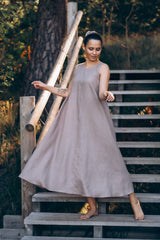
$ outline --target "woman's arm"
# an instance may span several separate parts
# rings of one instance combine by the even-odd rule
[[[63,97],[67,97],[69,94],[71,89],[72,81],[70,83],[68,88],[61,88],[63,89],[59,88],[50,86],[40,81],[34,81],[30,84],[33,84],[36,89],[39,89],[46,90],[56,95]]]
[[[114,99],[115,99],[113,94],[111,93],[113,92],[108,91],[108,88],[110,76],[110,72],[109,68],[107,64],[103,64],[100,68],[99,74],[100,76],[99,91],[99,97],[101,100],[114,101]]]

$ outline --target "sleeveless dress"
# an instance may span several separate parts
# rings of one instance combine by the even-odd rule
[[[84,63],[78,64],[74,76],[70,93],[63,103],[53,123],[44,138],[35,150],[20,175],[21,178],[31,183],[49,190],[53,191],[79,195],[89,197],[115,197],[127,195],[134,192],[133,186],[130,175],[128,172],[117,144],[114,129],[107,102],[99,99],[99,72],[100,66],[104,63],[100,62],[98,64],[86,69]]]

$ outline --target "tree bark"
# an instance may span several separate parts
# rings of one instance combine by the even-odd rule
[[[35,90],[31,83],[33,81],[37,81],[39,80],[45,82],[47,81],[51,72],[59,52],[62,44],[66,35],[66,8],[67,0],[39,0],[39,6],[37,16],[37,21],[33,36],[33,42],[31,48],[31,59],[28,65],[25,76],[24,93],[25,96],[33,95],[38,98],[40,91]]]
[[[12,4],[16,4],[16,0],[10,0],[11,5]]]

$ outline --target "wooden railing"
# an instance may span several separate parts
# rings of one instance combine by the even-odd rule
[[[68,13],[73,15],[68,16],[68,26],[69,32],[65,41],[55,64],[52,72],[48,80],[47,85],[54,86],[63,67],[66,57],[68,57],[68,64],[65,71],[60,88],[66,88],[72,76],[77,60],[79,51],[82,44],[83,38],[81,37],[77,38],[77,32],[78,26],[82,17],[82,11],[78,11],[78,13],[76,13],[77,6],[75,2],[68,2]],[[37,144],[36,143],[36,132],[35,127],[46,105],[48,100],[51,93],[47,91],[43,91],[35,107],[35,97],[31,96],[27,97],[27,96],[20,98],[20,124],[21,146],[21,169],[23,169],[26,163],[30,157]],[[22,181],[22,214],[23,218],[27,216],[31,211],[32,207],[31,197],[36,191],[36,187],[23,180]],[[47,132],[52,123],[53,122],[58,111],[63,98],[57,95],[52,105],[47,119],[45,125],[39,138],[38,145]]]
[[[68,36],[67,37],[59,55],[56,62],[52,72],[48,80],[47,84],[51,86],[54,86],[57,80],[62,68],[68,52],[71,46],[73,41],[79,24],[82,17],[82,11],[79,11],[77,14],[75,21]],[[26,129],[29,131],[33,131],[35,126],[37,123],[45,107],[49,97],[51,93],[47,91],[43,91],[37,103],[33,113],[29,122],[26,126]],[[82,38],[79,38],[79,42],[78,47],[76,44],[76,48],[79,48],[80,43],[82,43]],[[76,59],[78,55],[78,51],[76,51],[77,55],[73,57]],[[73,68],[72,66],[72,70],[73,72]],[[67,70],[68,72],[68,67]]]

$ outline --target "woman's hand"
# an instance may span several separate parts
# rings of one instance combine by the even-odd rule
[[[112,92],[108,91],[105,91],[104,94],[105,100],[110,101],[108,102],[113,101],[114,101],[115,98]]]
[[[35,88],[38,89],[46,90],[46,86],[48,86],[46,84],[40,81],[34,81],[30,84],[34,85]]]

